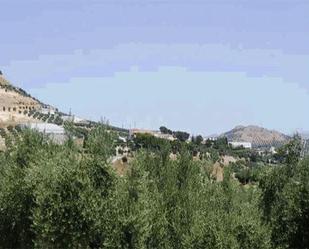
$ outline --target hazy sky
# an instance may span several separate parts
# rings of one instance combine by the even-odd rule
[[[63,111],[71,111],[77,115],[97,120],[105,116],[112,124],[126,127],[157,128],[162,125],[195,133],[209,134],[222,132],[240,124],[255,124],[289,133],[298,129],[309,130],[309,0],[43,0],[0,0],[0,68],[11,82],[25,89],[43,101],[56,106]]]

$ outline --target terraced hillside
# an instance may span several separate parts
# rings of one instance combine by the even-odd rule
[[[27,114],[31,111],[39,109],[43,105],[39,101],[32,97],[23,90],[12,85],[5,79],[0,72],[0,127],[6,126],[12,124],[33,121],[33,118],[29,117]]]

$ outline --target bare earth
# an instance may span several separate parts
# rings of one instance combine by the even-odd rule
[[[35,120],[22,113],[26,110],[30,111],[29,110],[33,108],[38,108],[40,104],[35,100],[30,97],[24,96],[17,92],[13,90],[8,90],[6,87],[11,84],[5,80],[3,76],[0,75],[0,129],[9,125],[15,125],[20,123],[31,122],[35,122]]]

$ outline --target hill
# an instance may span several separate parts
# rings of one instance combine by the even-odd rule
[[[282,146],[284,144],[289,141],[290,137],[284,134],[274,130],[269,130],[261,127],[255,126],[238,126],[233,129],[219,136],[222,137],[227,137],[228,141],[241,142],[250,142],[254,148],[267,147],[272,147],[270,146],[278,147]]]
[[[58,111],[58,109],[47,104],[45,104],[33,97],[24,90],[13,85],[7,80],[6,80],[1,71],[0,72],[0,128],[5,128],[9,126],[13,126],[24,123],[38,123],[36,122],[45,123],[51,123],[59,125],[63,125],[65,121],[73,122],[76,126],[80,127],[85,126],[89,128],[97,125],[97,122],[91,121],[76,117],[75,115],[68,114]],[[128,130],[114,126],[108,125],[109,129],[113,130],[117,132],[127,134]]]
[[[32,97],[22,89],[11,85],[9,81],[5,79],[0,70],[0,125],[1,127],[9,125],[24,122],[33,121],[33,118],[28,115],[29,112],[40,109],[43,105],[41,102]]]

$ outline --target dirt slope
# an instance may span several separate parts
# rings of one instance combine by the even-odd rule
[[[28,117],[29,116],[25,114],[31,110],[39,109],[41,105],[38,101],[33,98],[24,91],[11,85],[4,77],[1,73],[0,75],[0,127],[14,124],[26,122],[33,121],[33,119]]]

